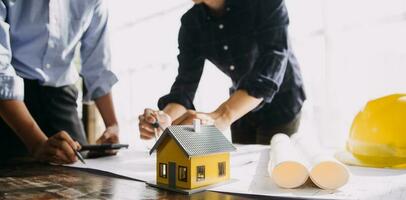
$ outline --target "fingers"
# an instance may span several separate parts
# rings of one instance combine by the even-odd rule
[[[119,131],[118,126],[110,126],[112,127],[108,127],[101,137],[95,142],[98,144],[115,144],[119,143],[119,135],[118,137]],[[116,150],[110,150],[103,152],[108,155],[113,155],[117,154],[118,151]]]
[[[154,113],[158,112],[156,111],[148,108],[144,110],[144,119],[147,123],[151,123],[151,124],[155,123],[157,119],[156,118],[154,115]]]
[[[144,121],[150,124],[153,124],[157,122],[157,120],[154,114],[149,114],[151,115],[144,116]]]
[[[145,109],[143,114],[139,116],[139,126],[140,138],[143,139],[150,139],[154,137],[155,137],[155,133],[158,135],[162,133],[164,131],[159,128],[153,126],[158,120],[160,125],[160,126],[163,130],[164,129],[171,125],[172,121],[171,117],[164,112],[162,111],[157,111],[152,109],[146,108],[148,109]]]
[[[145,108],[144,111],[144,115],[148,115],[153,113],[154,112],[156,111],[154,110],[149,108]]]
[[[108,131],[104,132],[102,136],[95,142],[98,144],[114,144],[119,143],[119,139],[118,134],[114,132],[113,132]]]
[[[215,120],[208,115],[203,113],[200,113],[196,114],[196,116],[195,120],[196,118],[201,120],[201,124],[206,125],[214,125]]]
[[[190,121],[190,118],[194,119],[195,117],[196,119],[196,111],[188,110],[187,112],[172,122],[173,125],[176,125],[187,124],[184,122],[189,121]]]
[[[155,137],[154,127],[152,125],[156,120],[152,114],[156,111],[154,111],[151,109],[145,109],[144,112],[144,114],[139,116],[139,126],[140,138],[143,139],[147,140],[152,138]]]
[[[96,142],[98,144],[115,144],[119,143],[118,130],[113,128],[113,129],[109,127],[103,134]],[[107,150],[102,154],[109,155],[116,155],[118,151],[116,150]],[[97,154],[96,152],[95,154]]]
[[[45,143],[41,144],[38,151],[35,154],[36,159],[57,164],[69,164],[73,163],[77,161],[77,157],[76,156],[75,151],[81,148],[80,144],[72,139],[65,131],[61,131],[48,139]]]
[[[57,161],[64,162],[62,163],[58,163],[61,164],[68,164],[73,163],[77,161],[77,159],[75,154],[69,156],[69,154],[68,156],[65,150],[57,149],[56,148],[55,156]]]
[[[41,160],[51,162],[57,164],[69,164],[75,162],[75,161],[69,158],[63,151],[58,148],[52,146],[48,146],[45,150],[45,152],[41,156]]]
[[[144,117],[145,116],[140,115],[142,116],[139,116],[139,126],[140,130],[144,130],[148,132],[153,132],[154,127],[153,127],[151,123],[147,122]]]
[[[215,120],[205,113],[199,113],[195,111],[189,111],[177,119],[172,123],[175,125],[188,125],[193,124],[193,120],[196,119],[200,119],[202,124],[207,125],[213,125],[215,121]]]
[[[75,142],[77,147],[79,148],[77,149],[78,151],[81,150],[82,147],[81,147],[80,143],[76,141],[77,142]]]
[[[153,138],[153,136],[149,135],[140,135],[140,138],[144,140],[149,140]]]
[[[97,138],[96,144],[102,144],[107,138],[105,134],[102,134],[101,138],[100,136],[98,140]]]
[[[57,150],[56,152],[54,151],[52,152],[53,154],[63,158],[68,161],[75,161],[77,160],[76,155],[72,147],[67,141],[63,140],[62,140],[58,137],[51,137],[49,140],[49,145]],[[66,156],[63,156],[59,153],[62,152],[62,154]],[[76,142],[75,145],[73,146],[76,146]]]
[[[49,139],[49,143],[54,147],[57,148],[58,152],[56,154],[57,158],[62,156],[60,152],[66,156],[63,160],[69,161],[67,162],[69,163],[76,162],[77,158],[75,152],[76,151],[80,149],[80,147],[79,143],[75,141],[71,138],[67,132],[63,131],[61,131],[54,136]]]
[[[140,138],[146,140],[147,140],[151,139],[155,137],[155,133],[147,132],[140,132]]]
[[[158,120],[160,125],[162,129],[166,129],[168,127],[172,124],[172,120],[170,116],[164,112],[163,111],[159,111],[152,114],[154,117],[154,118]]]
[[[68,133],[64,131],[61,131],[57,133],[54,137],[57,139],[65,141],[69,144],[72,149],[77,150],[79,147],[75,141],[70,137]]]

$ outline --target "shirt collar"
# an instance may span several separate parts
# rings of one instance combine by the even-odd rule
[[[236,9],[240,9],[244,6],[240,3],[236,3],[238,2],[235,0],[225,0],[225,6],[226,12],[225,16],[228,12],[234,11]],[[202,2],[199,6],[203,13],[204,18],[208,21],[209,21],[214,18],[215,18],[209,11],[208,7],[203,3]]]

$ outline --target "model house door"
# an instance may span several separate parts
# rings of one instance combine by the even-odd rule
[[[169,179],[169,187],[175,188],[176,186],[176,163],[172,162],[169,162],[169,169],[168,173]]]

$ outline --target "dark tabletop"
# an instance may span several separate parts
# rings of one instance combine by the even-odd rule
[[[187,199],[198,200],[202,199],[217,200],[250,199],[282,199],[280,198],[275,198],[255,196],[237,195],[213,192],[203,192],[190,195],[185,195],[161,190],[147,186],[145,183],[114,176],[100,172],[85,170],[81,170],[70,168],[30,162],[16,163],[0,164],[0,200],[13,199],[11,200],[28,199],[121,199]]]

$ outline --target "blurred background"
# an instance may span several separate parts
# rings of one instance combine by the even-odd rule
[[[406,93],[406,0],[286,0],[290,18],[290,35],[296,55],[301,65],[308,99],[303,110],[302,130],[316,133],[324,146],[343,148],[353,119],[368,100],[392,93]],[[177,36],[180,25],[180,17],[193,5],[191,0],[117,0],[109,1],[111,36],[113,59],[113,70],[118,76],[120,80],[113,90],[116,109],[120,121],[122,141],[136,144],[139,139],[138,126],[138,116],[146,107],[155,108],[159,97],[168,93],[177,73]],[[195,101],[198,111],[211,112],[228,97],[228,87],[232,85],[230,80],[210,63],[206,62],[204,73]],[[103,129],[98,128],[96,132],[100,133]]]

